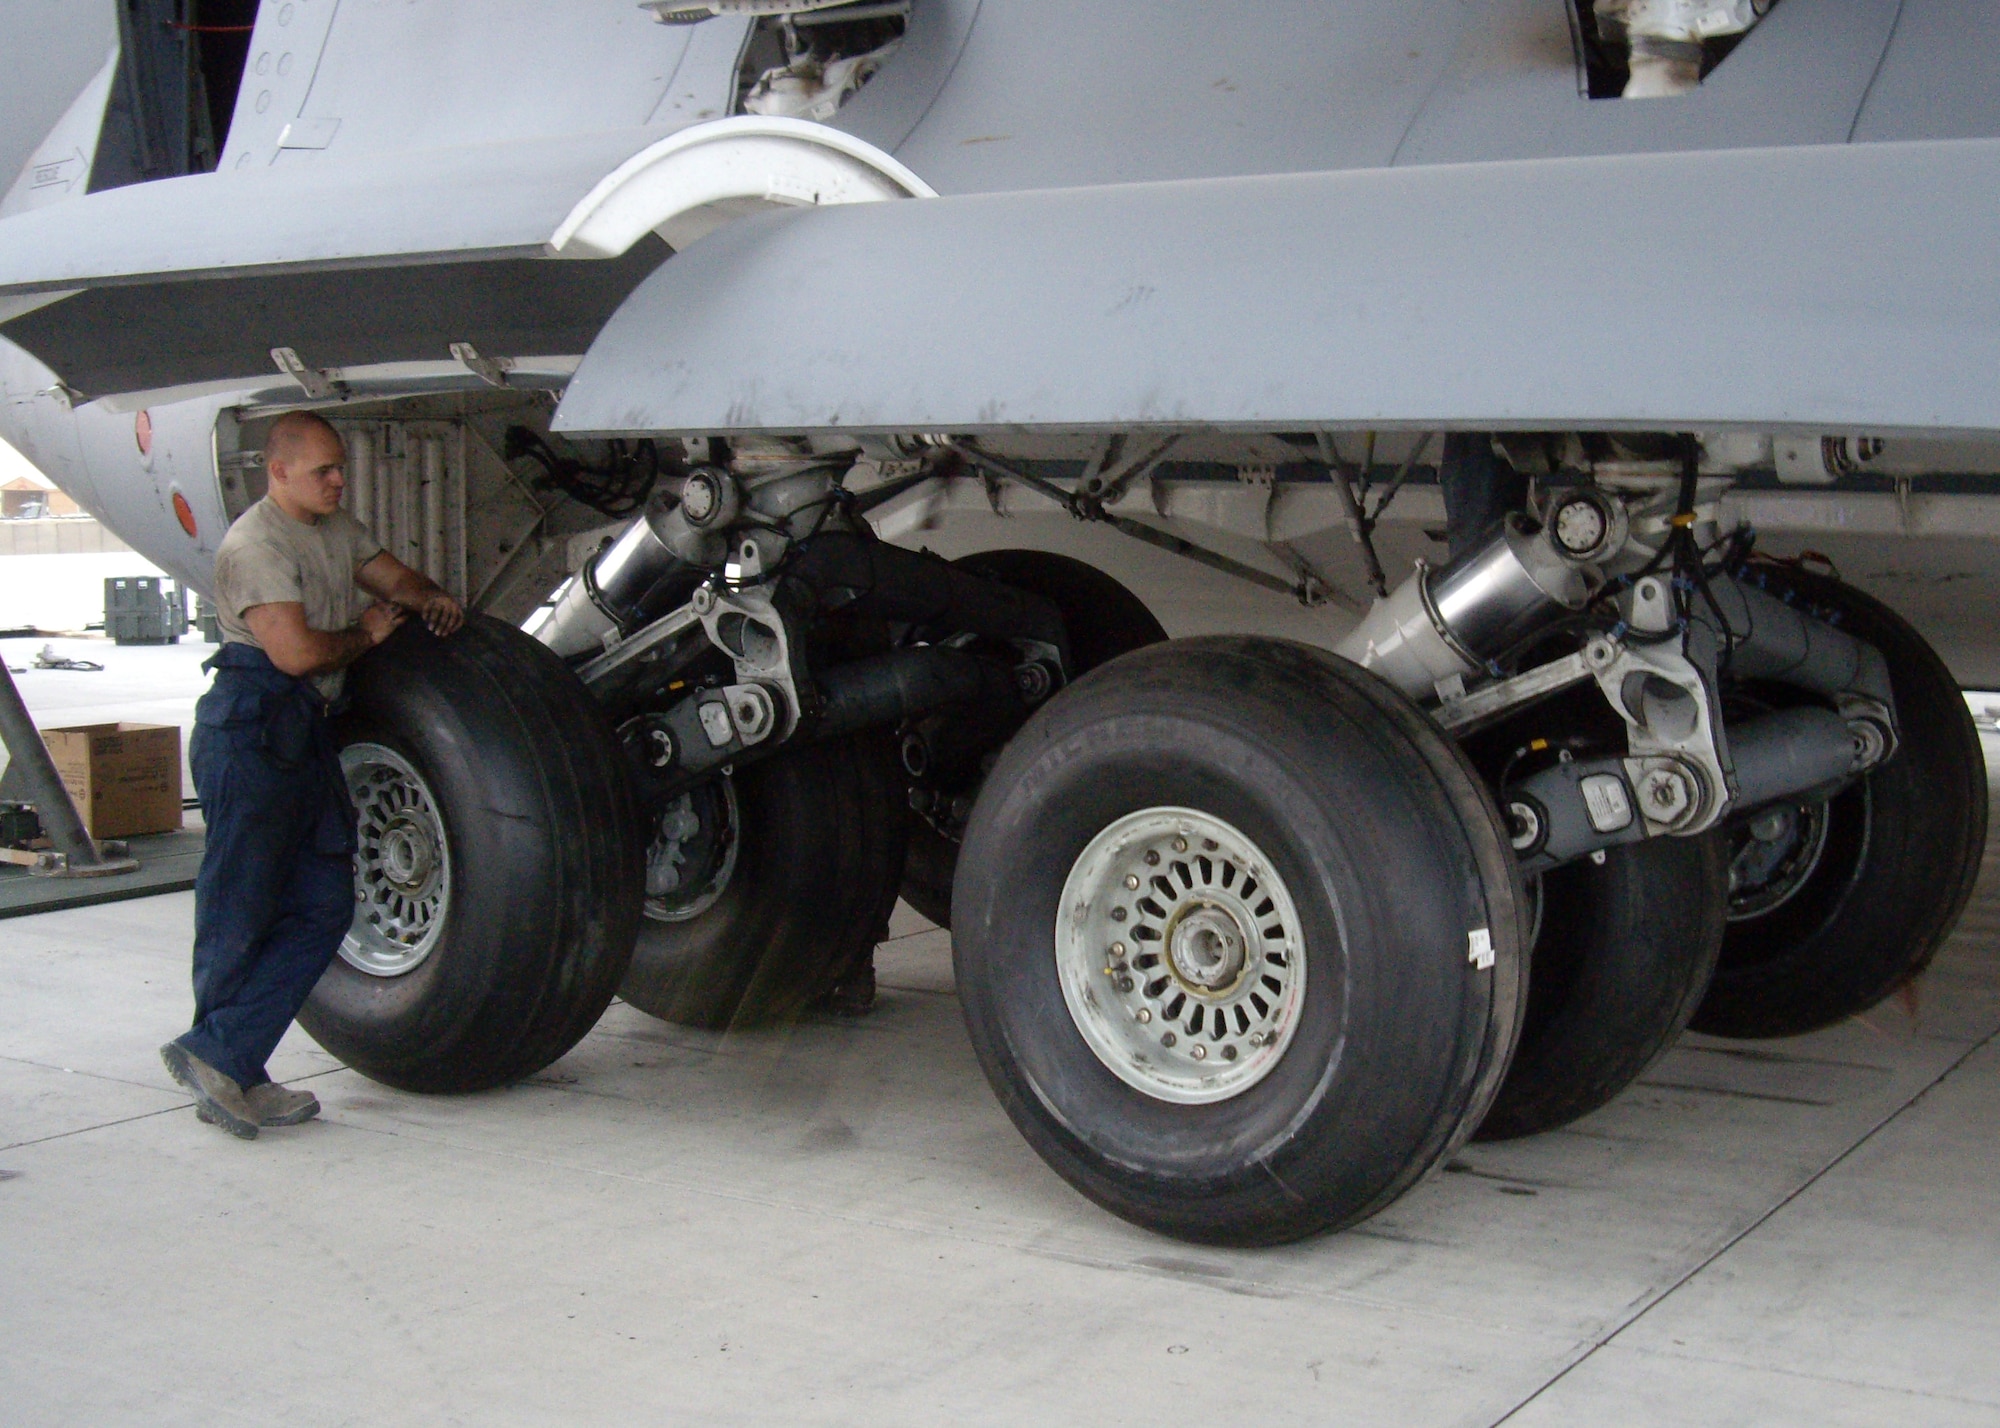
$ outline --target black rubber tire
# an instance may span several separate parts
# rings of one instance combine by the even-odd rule
[[[907,810],[900,765],[887,734],[867,734],[803,746],[732,775],[741,824],[736,866],[719,898],[697,916],[679,923],[645,918],[620,996],[631,1005],[661,1018],[700,1029],[721,1030],[793,1018],[850,970],[863,967],[885,934],[903,863]]]
[[[1077,677],[1123,654],[1167,639],[1166,631],[1138,597],[1113,578],[1080,560],[1040,550],[996,550],[973,553],[954,562],[965,569],[1050,600],[1062,615],[1069,637],[1072,671]],[[902,884],[902,898],[921,915],[941,927],[950,927],[951,892],[959,847],[921,816],[913,814]]]
[[[1698,1031],[1741,1039],[1801,1035],[1873,1008],[1923,971],[1960,917],[1977,876],[1986,838],[1988,785],[1977,731],[1956,680],[1920,634],[1882,603],[1837,580],[1784,566],[1752,566],[1753,577],[1774,594],[1790,597],[1829,616],[1840,628],[1880,649],[1888,666],[1900,735],[1896,754],[1826,804],[1829,841],[1817,866],[1791,899],[1761,915],[1729,922],[1717,974],[1691,1025]]]
[[[342,745],[364,739],[392,748],[413,764],[435,795],[451,855],[453,884],[440,943],[421,964],[399,977],[375,978],[336,958],[299,1014],[299,1023],[329,1052],[376,1081],[418,1092],[471,1092],[511,1083],[552,1063],[589,1032],[614,994],[631,952],[643,888],[637,817],[627,770],[610,724],[585,689],[550,650],[503,622],[474,614],[450,639],[438,640],[413,620],[352,668],[351,706],[336,727]]]
[[[1719,831],[1690,838],[1662,838],[1608,849],[1601,867],[1587,857],[1541,876],[1542,916],[1531,959],[1526,1017],[1506,1079],[1474,1138],[1484,1141],[1509,1139],[1556,1129],[1606,1104],[1646,1070],[1682,1033],[1706,992],[1722,946],[1727,880],[1725,842]]]
[[[1129,1221],[1189,1241],[1243,1246],[1282,1243],[1354,1223],[1384,1207],[1457,1149],[1488,1108],[1518,1032],[1526,960],[1523,886],[1496,807],[1464,756],[1414,706],[1375,676],[1322,651],[1284,641],[1229,636],[1180,641],[1126,655],[1082,679],[1039,711],[1004,752],[971,817],[955,888],[957,980],[974,1049],[1002,1105],[1035,1150],[1080,1192]],[[1310,973],[1293,1043],[1266,1078],[1221,1102],[1182,1106],[1143,1093],[1112,1073],[1079,1034],[1061,991],[1053,943],[1058,897],[1079,851],[1115,818],[1156,805],[1199,808],[1245,832],[1275,865],[1297,904]],[[1483,971],[1470,961],[1470,935],[1487,929],[1495,962]]]

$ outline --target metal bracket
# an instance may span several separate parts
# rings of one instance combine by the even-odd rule
[[[297,382],[310,400],[324,400],[336,396],[342,389],[342,385],[327,370],[313,367],[305,363],[295,349],[287,346],[270,348],[270,354],[277,369]]]
[[[689,603],[653,621],[578,667],[577,674],[587,686],[597,686],[635,662],[670,656],[680,665],[692,651],[673,648],[699,629],[708,644],[730,657],[739,682],[722,691],[734,715],[740,702],[766,700],[774,690],[782,707],[771,719],[738,721],[744,745],[759,743],[774,735],[787,736],[798,727],[806,711],[792,657],[793,639],[788,623],[766,587],[731,590],[706,585],[697,588]],[[751,690],[738,701],[730,691]]]
[[[990,508],[995,516],[1003,519],[1008,516],[1002,501],[1000,480],[990,471],[982,466],[979,470],[979,476]]]
[[[1110,463],[1098,476],[1099,485],[1094,493],[1099,501],[1107,505],[1117,502],[1136,481],[1150,478],[1182,438],[1179,432],[1167,436],[1155,446],[1136,455],[1128,452]]]
[[[1730,786],[1719,748],[1708,684],[1691,661],[1668,646],[1620,646],[1616,657],[1592,672],[1608,702],[1626,723],[1630,756],[1624,761],[1650,834],[1692,834],[1713,826],[1730,804]]]
[[[672,611],[618,642],[605,653],[585,662],[576,672],[586,685],[599,683],[613,672],[652,653],[703,623],[691,604]]]
[[[1836,710],[1847,722],[1856,740],[1856,759],[1854,773],[1864,772],[1883,763],[1896,752],[1899,743],[1893,711],[1880,701],[1862,695],[1844,694],[1835,697]]]
[[[1340,458],[1331,432],[1319,431],[1315,435],[1322,460],[1328,468],[1343,506],[1350,532],[1361,555],[1367,580],[1378,599],[1388,596],[1386,578],[1372,541],[1373,523],[1363,507],[1365,489],[1358,492],[1346,465]],[[1373,438],[1370,434],[1368,465],[1372,465]],[[1365,479],[1366,467],[1360,475]]]
[[[512,358],[491,358],[483,356],[471,342],[451,342],[448,349],[452,358],[490,385],[503,388],[508,386],[508,374],[515,365]]]
[[[777,689],[784,705],[783,736],[798,728],[805,712],[792,659],[792,641],[789,626],[767,589],[722,590],[706,585],[697,589],[689,607],[701,622],[710,642],[730,657],[740,683],[761,685]]]
[[[1483,686],[1470,693],[1446,700],[1434,714],[1435,721],[1452,734],[1466,734],[1525,704],[1593,678],[1597,671],[1613,663],[1623,646],[1603,635],[1589,639],[1583,650],[1512,677]]]

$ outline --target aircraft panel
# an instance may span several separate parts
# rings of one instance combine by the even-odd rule
[[[608,172],[661,135],[657,130],[637,129],[606,134],[562,136],[463,149],[414,152],[396,157],[277,168],[251,176],[221,171],[110,190],[10,218],[0,253],[0,291],[58,290],[86,281],[133,280],[172,273],[196,276],[231,269],[293,270],[350,266],[364,261],[519,256],[540,252],[573,207]]]
[[[891,203],[748,221],[694,246],[649,280],[611,321],[572,381],[558,424],[570,431],[908,430],[1227,425],[1294,431],[1322,424],[1580,427],[2000,430],[2000,254],[2000,140],[1812,147],[1277,176]],[[1831,230],[1822,215],[1855,192],[1871,196]],[[1579,267],[1579,249],[1617,256],[1616,275]]]
[[[0,8],[0,193],[10,187],[33,152],[118,44],[115,12],[109,0],[12,0]]]
[[[85,395],[144,391],[273,373],[272,348],[292,347],[309,366],[334,369],[386,363],[448,360],[450,342],[469,342],[482,353],[508,356],[570,356],[583,350],[622,300],[668,255],[664,243],[650,235],[619,259],[602,262],[503,261],[392,266],[348,271],[267,274],[224,283],[118,285],[87,290],[6,324],[6,336],[35,354]]]
[[[2000,48],[1994,41],[2000,30],[2000,5],[1991,0],[1903,0],[1896,23],[1895,41],[1871,87],[1854,132],[1855,140],[1872,141],[1888,138],[1956,138],[2000,134]]]
[[[1192,0],[1080,5],[1057,0],[987,0],[948,87],[898,155],[945,194],[1249,173],[1329,169],[1386,163],[1408,122],[1451,57],[1466,7],[1448,0],[1414,0],[1389,6],[1360,0],[1264,0],[1249,21],[1235,8]]]
[[[1399,163],[1467,162],[1511,158],[1845,142],[1897,20],[1898,0],[1826,0],[1775,7],[1694,92],[1657,101],[1593,100],[1582,94],[1563,0],[1489,0],[1474,23],[1451,68],[1396,156]]]
[[[314,163],[366,153],[501,143],[565,133],[579,134],[635,128],[652,121],[696,29],[661,25],[636,5],[598,4],[582,8],[566,0],[513,0],[486,23],[469,23],[463,8],[394,0],[342,0],[319,45],[293,43],[313,15],[327,17],[327,0],[299,1],[289,25],[280,21],[293,6],[262,6],[229,144],[221,165],[225,169],[262,163]]]

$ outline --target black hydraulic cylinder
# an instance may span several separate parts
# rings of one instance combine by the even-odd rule
[[[1728,739],[1737,785],[1731,811],[1752,809],[1781,799],[1801,797],[1841,783],[1853,772],[1856,756],[1854,737],[1838,713],[1819,707],[1798,707],[1768,714],[1728,727]]]
[[[837,531],[820,534],[800,551],[789,572],[811,587],[828,608],[864,612],[890,621],[933,627],[952,633],[971,633],[998,640],[1027,639],[1052,645],[1068,656],[1063,618],[1052,602],[960,568],[936,556],[897,547],[878,540]]]
[[[1615,757],[1560,764],[1528,778],[1504,791],[1503,802],[1523,805],[1531,812],[1536,833],[1533,846],[1522,850],[1523,869],[1535,873],[1610,846],[1637,841],[1646,836],[1623,761]],[[1815,799],[1829,794],[1853,774],[1856,755],[1855,740],[1845,721],[1834,711],[1814,706],[1777,711],[1728,727],[1736,785],[1730,811],[1749,810],[1784,799]]]
[[[887,726],[953,704],[978,701],[1019,701],[1011,671],[995,662],[943,647],[919,647],[861,659],[832,669],[819,678],[824,703],[811,734],[826,739],[868,728]]]
[[[1726,632],[1731,649],[1729,672],[1738,679],[1776,681],[1828,695],[1858,694],[1894,707],[1885,660],[1878,650],[1745,581],[1720,579],[1710,582],[1710,590],[1729,627]],[[1704,600],[1692,601],[1692,618],[1712,626],[1715,618]]]

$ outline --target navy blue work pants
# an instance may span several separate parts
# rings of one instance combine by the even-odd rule
[[[194,1024],[177,1042],[192,1054],[247,1088],[269,1081],[264,1065],[336,952],[354,916],[354,816],[331,743],[324,708],[308,685],[281,674],[248,646],[228,645],[214,685],[199,704],[189,758],[207,829],[204,857],[196,880],[193,960]]]

